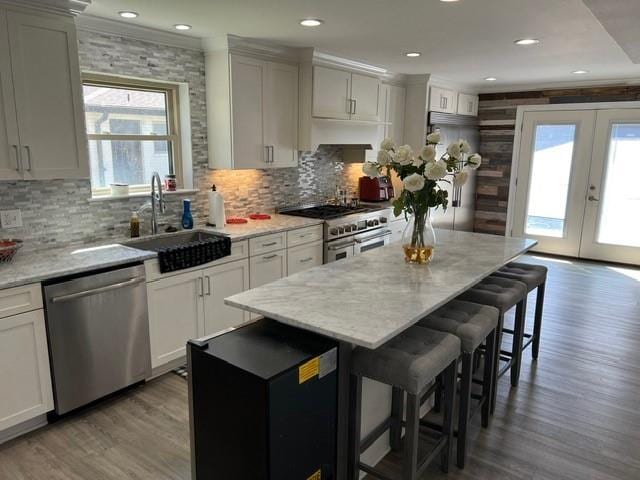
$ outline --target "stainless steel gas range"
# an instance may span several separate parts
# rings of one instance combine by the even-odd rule
[[[389,243],[392,233],[388,226],[387,207],[361,206],[354,207],[338,205],[311,205],[297,208],[280,210],[280,214],[322,219],[324,220],[324,263],[327,263],[347,258],[385,245]]]

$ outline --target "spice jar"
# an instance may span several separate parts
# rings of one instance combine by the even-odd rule
[[[165,190],[168,191],[176,191],[177,187],[176,175],[174,174],[169,174],[165,175]]]

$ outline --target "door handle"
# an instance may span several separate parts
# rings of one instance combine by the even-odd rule
[[[266,162],[264,163],[269,163],[270,152],[269,151],[269,146],[267,145],[264,146],[265,149],[266,157],[264,161]]]
[[[210,276],[205,276],[205,277],[207,281],[207,291],[206,295],[209,296],[211,295],[211,289]]]
[[[19,149],[18,145],[13,144],[12,146],[15,151],[16,157],[16,171],[20,171],[21,169],[21,165]]]
[[[351,113],[356,114],[357,106],[357,99],[354,99],[353,102],[353,112]]]
[[[269,260],[275,258],[279,256],[278,254],[273,254],[271,255],[261,257],[264,259],[262,260]]]
[[[26,171],[31,171],[31,149],[29,145],[24,145],[24,149],[26,150],[27,154],[28,165],[26,169]]]
[[[589,201],[599,201],[599,198],[596,197],[592,195],[589,195],[588,198]]]
[[[271,158],[270,162],[273,163],[274,163],[274,155],[275,157],[274,150],[274,146],[272,146],[274,145],[270,146],[271,155],[270,159]]]
[[[305,263],[313,260],[313,257],[309,257],[301,259],[300,258],[300,263]]]
[[[199,297],[203,297],[204,295],[204,288],[203,279],[204,278],[200,277],[196,280],[198,280],[197,285],[197,294]]]

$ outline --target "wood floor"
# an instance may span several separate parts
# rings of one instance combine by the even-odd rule
[[[479,429],[479,418],[473,419],[468,465],[462,472],[454,467],[447,476],[434,467],[422,478],[474,479],[601,480],[640,480],[640,270],[559,259],[528,257],[527,261],[548,265],[549,271],[540,359],[534,364],[526,351],[520,386],[510,390],[507,374],[500,383],[497,411],[488,430]],[[169,374],[97,407],[0,446],[0,479],[5,480],[107,480],[118,479],[189,480],[187,385],[179,376]],[[382,462],[388,470],[395,470],[397,459],[390,456]]]

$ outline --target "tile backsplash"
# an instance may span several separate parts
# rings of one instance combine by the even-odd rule
[[[162,81],[185,82],[189,84],[191,117],[193,170],[194,185],[198,192],[191,195],[196,223],[205,223],[207,216],[207,191],[213,182],[224,196],[228,216],[243,216],[253,212],[273,212],[276,208],[293,204],[321,201],[334,197],[336,186],[355,196],[360,169],[359,164],[344,164],[338,151],[303,152],[300,156],[298,168],[259,170],[208,170],[207,152],[204,57],[202,52],[153,44],[133,39],[80,30],[79,35],[79,51],[81,70],[152,79]],[[85,243],[127,235],[131,212],[137,210],[146,202],[146,198],[92,202],[89,180],[52,180],[48,181],[0,182],[0,210],[20,208],[23,219],[23,228],[0,229],[0,237],[15,237],[25,240],[25,251],[55,246]],[[164,223],[179,224],[181,210],[181,196],[168,196],[168,209],[161,219]],[[149,212],[142,214],[143,233],[148,232]]]

